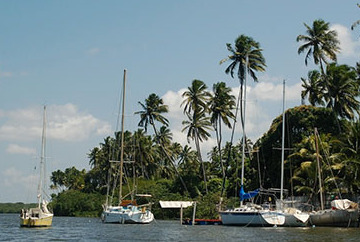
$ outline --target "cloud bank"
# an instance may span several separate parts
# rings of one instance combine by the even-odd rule
[[[47,108],[47,137],[52,139],[73,142],[79,142],[85,140],[94,134],[97,135],[105,135],[110,133],[111,128],[109,122],[102,121],[87,113],[79,111],[76,105],[72,104],[66,104],[64,105],[49,105]],[[30,141],[39,139],[42,131],[42,119],[43,115],[41,107],[32,107],[24,109],[20,109],[9,111],[0,110],[0,140],[13,141]],[[12,146],[13,151],[16,146]]]

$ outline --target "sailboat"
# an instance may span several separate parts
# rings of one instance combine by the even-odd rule
[[[324,202],[322,190],[321,166],[320,163],[319,154],[318,139],[319,137],[317,129],[315,127],[315,138],[317,161],[318,171],[318,175],[320,191],[320,204],[321,208],[320,210],[311,212],[309,221],[311,225],[316,226],[341,227],[359,227],[359,211],[358,204],[347,199],[336,199],[331,202],[331,208],[327,209],[324,209]]]
[[[285,79],[283,82],[283,104],[282,127],[282,137],[281,160],[281,181],[280,196],[280,200],[278,204],[277,202],[278,211],[284,215],[285,217],[285,221],[283,225],[281,226],[294,227],[302,227],[307,226],[308,221],[310,216],[308,213],[303,212],[300,210],[293,207],[285,207],[284,198],[283,200],[283,195],[284,187],[283,189],[284,181],[284,162],[285,140]]]
[[[41,153],[40,164],[40,177],[39,181],[37,194],[38,202],[38,206],[34,208],[26,209],[21,209],[20,220],[20,227],[48,227],[52,225],[53,213],[49,211],[47,207],[48,203],[44,197],[45,195],[45,186],[46,182],[45,181],[46,177],[45,172],[45,167],[46,159],[45,155],[46,133],[46,106],[44,106],[43,122],[42,139]]]
[[[120,166],[119,171],[120,175],[119,182],[119,203],[113,207],[112,203],[112,199],[108,200],[110,188],[110,184],[108,184],[108,192],[106,202],[103,206],[103,210],[101,218],[104,223],[118,223],[125,224],[129,223],[144,224],[150,223],[154,220],[154,216],[149,208],[151,204],[138,205],[135,199],[128,200],[124,200],[122,194],[123,173],[124,159],[124,120],[125,98],[126,72],[124,69],[123,85],[122,106],[121,131],[121,141]],[[138,196],[147,197],[152,195],[143,194]],[[115,160],[110,162],[116,162]]]
[[[243,114],[242,127],[243,134],[242,141],[242,164],[241,177],[240,200],[240,207],[223,211],[218,211],[221,218],[223,226],[224,225],[255,226],[275,226],[284,224],[285,220],[284,215],[276,211],[271,211],[269,208],[258,205],[251,202],[244,204],[243,203],[244,200],[252,199],[259,194],[259,189],[248,193],[244,192],[244,166],[246,137],[245,134],[245,117],[246,95],[246,90],[247,68],[248,59],[246,56],[246,65],[244,85],[245,85],[244,91],[243,108]]]

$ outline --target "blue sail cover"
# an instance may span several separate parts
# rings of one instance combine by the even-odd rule
[[[244,190],[243,186],[241,186],[240,193],[240,201],[242,201],[246,199],[249,199],[256,196],[259,192],[259,189],[257,189],[248,193],[245,193]]]

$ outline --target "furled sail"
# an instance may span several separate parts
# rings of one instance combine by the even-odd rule
[[[259,189],[257,189],[253,191],[246,193],[245,192],[243,186],[241,186],[240,193],[240,200],[242,201],[246,199],[249,199],[256,196],[259,192]]]

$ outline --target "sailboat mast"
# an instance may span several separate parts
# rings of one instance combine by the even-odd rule
[[[123,84],[123,90],[122,105],[122,109],[121,128],[121,144],[120,163],[120,176],[119,195],[119,206],[120,206],[122,199],[122,192],[123,174],[123,167],[124,159],[123,161],[124,151],[124,119],[125,101],[125,96],[126,78],[126,69],[124,69]]]
[[[284,156],[285,138],[285,80],[283,80],[283,106],[282,123],[282,140],[281,157],[281,181],[280,198],[281,203],[280,205],[282,209],[283,203],[282,205],[283,199],[283,193],[284,175]]]
[[[46,129],[46,106],[44,106],[43,117],[43,121],[42,140],[41,152],[40,163],[40,176],[38,188],[38,204],[39,208],[41,207],[42,197],[42,193],[43,187],[45,184],[45,165],[44,163],[45,159],[45,155]]]
[[[317,163],[318,173],[319,184],[320,200],[321,210],[325,209],[324,208],[324,202],[322,188],[322,183],[321,168],[319,156],[318,138],[319,137],[318,132],[316,126],[314,129],[315,136],[316,152]]]
[[[246,101],[246,89],[247,79],[248,61],[248,56],[246,53],[245,62],[245,73],[244,84],[244,88],[243,92],[244,92],[242,103],[243,101],[242,117],[243,115],[242,122],[242,128],[243,132],[242,143],[242,160],[241,177],[241,187],[243,187],[244,181],[244,172],[245,154],[245,147],[246,143],[245,130],[245,117],[246,111],[245,113]],[[241,199],[241,205],[243,205],[243,201]]]

